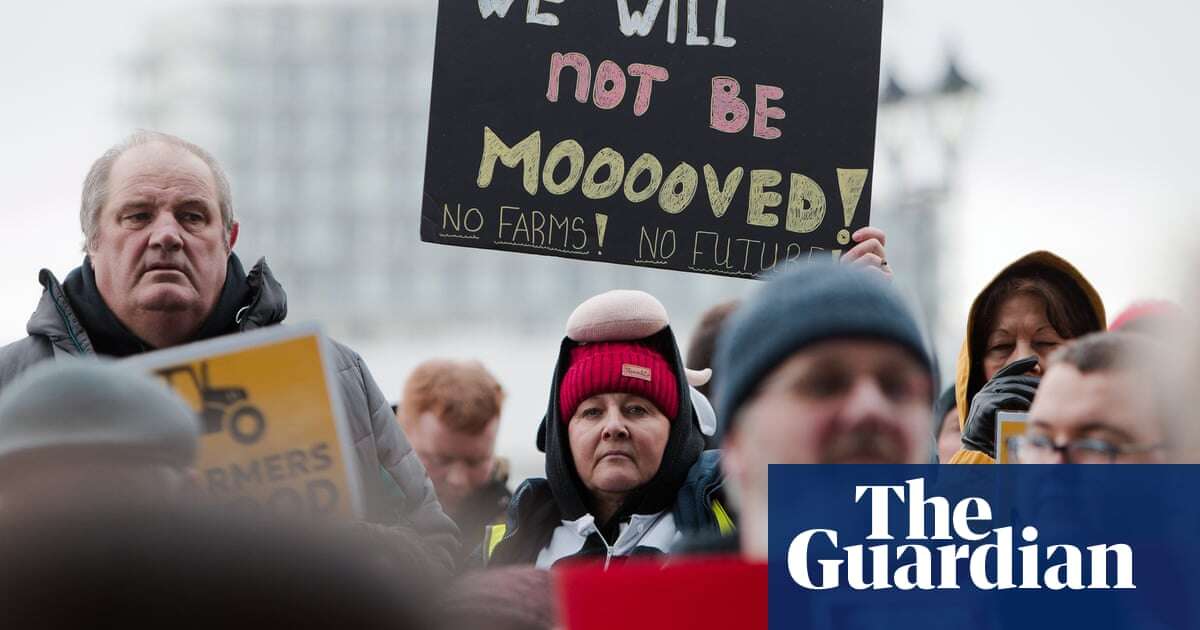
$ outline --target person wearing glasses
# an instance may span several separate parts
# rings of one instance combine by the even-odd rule
[[[1026,435],[1010,439],[1009,445],[1017,462],[1025,464],[1058,464],[1164,463],[1168,458],[1166,436],[1172,414],[1171,393],[1164,390],[1166,380],[1158,376],[1159,368],[1155,358],[1164,354],[1154,341],[1132,333],[1093,333],[1080,338],[1052,355],[1030,411]]]

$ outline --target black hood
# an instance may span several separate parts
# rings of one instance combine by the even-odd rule
[[[674,335],[669,326],[640,342],[660,352],[675,372],[679,399],[679,412],[671,424],[671,428],[660,468],[651,480],[630,494],[609,523],[596,523],[603,531],[635,514],[654,514],[671,508],[691,468],[695,464],[704,448],[704,440],[694,413],[684,366]],[[564,520],[575,520],[591,511],[588,493],[575,469],[569,446],[567,427],[559,412],[559,387],[570,364],[571,349],[581,344],[564,337],[554,372],[547,412],[538,431],[537,447],[546,454],[546,473],[555,502]]]

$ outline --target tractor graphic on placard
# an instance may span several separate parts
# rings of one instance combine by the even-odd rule
[[[172,379],[175,374],[185,374],[198,392],[201,408],[200,414],[204,433],[209,434],[227,430],[233,439],[242,444],[253,444],[261,438],[266,428],[265,418],[257,407],[249,403],[247,391],[240,387],[215,387],[211,384],[207,362],[201,362],[199,366],[199,375],[192,365],[175,366],[156,371],[168,384],[173,386]]]

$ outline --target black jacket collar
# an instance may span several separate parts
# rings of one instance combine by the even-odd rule
[[[122,357],[153,349],[134,335],[116,319],[95,288],[95,277],[89,261],[86,257],[83,264],[68,275],[62,286],[48,270],[43,270],[39,278],[45,289],[43,298],[27,326],[28,333],[52,339],[71,338],[80,354],[94,353]],[[282,322],[286,316],[286,294],[271,272],[265,260],[260,258],[247,276],[237,255],[230,255],[225,285],[213,312],[191,342]]]

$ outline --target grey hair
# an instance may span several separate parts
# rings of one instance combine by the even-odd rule
[[[84,236],[84,253],[90,251],[96,244],[100,214],[108,200],[110,175],[113,166],[120,156],[131,148],[156,142],[164,143],[184,150],[199,158],[209,167],[217,187],[217,199],[224,229],[225,241],[227,247],[235,218],[233,209],[231,188],[226,174],[213,156],[206,150],[177,136],[161,132],[148,130],[137,130],[121,142],[109,149],[93,163],[84,181],[81,198],[80,215],[81,230]]]

